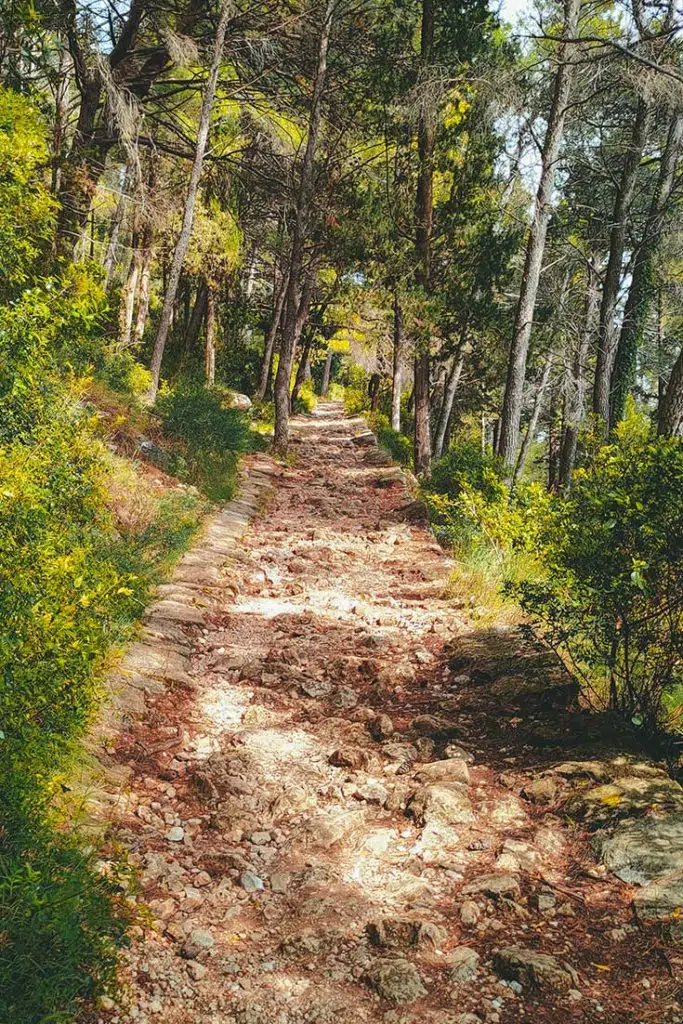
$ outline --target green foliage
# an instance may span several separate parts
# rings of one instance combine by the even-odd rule
[[[137,361],[130,352],[110,352],[104,358],[97,373],[98,378],[114,391],[138,403],[149,391],[152,383],[152,376],[149,370]]]
[[[0,296],[6,299],[12,296],[18,288],[31,282],[37,272],[44,273],[44,267],[39,265],[41,258],[48,254],[53,229],[55,202],[37,175],[37,169],[47,161],[47,148],[45,140],[45,127],[35,106],[26,99],[0,87]]]
[[[187,447],[189,477],[203,492],[216,501],[229,499],[235,492],[238,455],[251,449],[254,442],[250,431],[248,417],[230,405],[230,393],[218,387],[208,388],[199,383],[180,383],[174,390],[159,395],[155,410],[161,417],[164,431],[168,436],[183,441]]]
[[[410,438],[391,428],[388,417],[380,413],[372,417],[371,426],[377,437],[379,444],[389,452],[394,460],[401,466],[411,467],[413,459],[413,446]]]
[[[112,457],[97,437],[97,425],[77,397],[81,389],[76,375],[99,363],[105,378],[133,397],[149,377],[130,357],[102,358],[106,302],[99,284],[86,267],[72,262],[61,277],[38,279],[38,262],[53,224],[52,205],[38,178],[38,165],[46,159],[40,120],[27,102],[0,91],[0,296],[6,303],[0,306],[0,486],[0,1019],[11,1024],[37,1024],[72,1020],[82,1000],[113,981],[117,948],[123,943],[129,914],[125,899],[127,873],[114,863],[106,874],[57,817],[52,804],[79,738],[97,708],[100,681],[111,646],[125,638],[159,576],[199,524],[205,506],[186,492],[148,501],[139,529],[117,520],[110,475]]]
[[[430,508],[437,533],[446,542],[463,552],[476,545],[489,545],[501,550],[519,542],[524,506],[521,502],[524,491],[517,491],[513,500],[509,500],[508,490],[503,480],[501,466],[498,460],[487,452],[483,452],[479,443],[464,437],[455,441],[444,456],[433,465],[431,478],[425,485],[427,503]]]
[[[299,391],[293,406],[293,412],[298,413],[309,414],[314,410],[317,403],[317,397],[314,390],[313,380],[304,380],[299,389]]]
[[[83,849],[75,836],[53,828],[44,797],[26,785],[22,776],[16,774],[3,784],[3,830],[0,837],[0,1019],[9,1024],[37,1024],[72,1021],[83,999],[113,984],[118,949],[124,942],[130,914],[122,897],[128,884],[128,873],[115,862],[105,874],[99,870],[94,854]]]
[[[344,387],[344,403],[347,414],[354,415],[366,411],[369,407],[368,385],[369,381],[369,376],[363,368],[354,363],[346,363],[339,374],[338,383]]]
[[[679,440],[648,437],[641,422],[632,419],[620,424],[613,443],[595,449],[587,465],[576,473],[570,495],[554,500],[545,511],[539,531],[539,550],[545,566],[545,579],[514,588],[524,607],[552,645],[563,652],[603,704],[607,703],[651,731],[666,723],[667,696],[683,683],[683,447]]]

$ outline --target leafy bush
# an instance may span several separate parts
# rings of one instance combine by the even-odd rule
[[[296,399],[293,406],[293,412],[301,414],[309,414],[315,409],[317,402],[317,397],[314,390],[314,386],[312,380],[304,380],[300,388]]]
[[[369,401],[368,390],[369,376],[363,368],[355,364],[348,363],[343,365],[338,377],[339,384],[344,386],[344,401],[347,414],[354,415],[369,409]]]
[[[129,883],[125,865],[114,863],[105,874],[98,867],[94,854],[83,849],[74,835],[55,829],[44,794],[27,784],[21,775],[13,773],[10,784],[5,781],[2,788],[3,806],[0,854],[0,1019],[8,1024],[37,1024],[72,1020],[83,999],[113,985],[119,947],[125,943],[130,914],[124,898]]]
[[[602,705],[607,704],[652,731],[666,722],[667,696],[683,683],[683,445],[677,439],[650,438],[638,423],[626,421],[619,426],[613,443],[595,449],[587,466],[576,472],[570,495],[553,500],[541,518],[538,544],[546,572],[543,581],[527,582],[512,589],[551,645],[562,652]]]
[[[433,465],[428,490],[454,498],[459,496],[466,486],[482,494],[484,498],[495,501],[504,493],[502,469],[498,459],[482,449],[480,443],[466,438],[462,438],[455,441],[441,459],[437,460]]]
[[[36,273],[44,274],[41,258],[48,255],[52,234],[55,203],[37,172],[48,161],[48,150],[45,139],[45,127],[37,108],[25,98],[0,87],[0,297],[7,300],[20,288],[30,284]]]
[[[160,395],[155,408],[161,418],[165,433],[184,442],[187,447],[190,478],[213,500],[226,500],[233,496],[236,486],[236,476],[239,454],[250,450],[253,444],[247,416],[228,404],[230,398],[219,388],[208,388],[199,383],[181,384],[173,390]]]
[[[402,466],[411,466],[413,459],[413,446],[410,438],[391,428],[388,417],[382,414],[377,414],[372,418],[371,425],[380,445],[387,450],[395,461]]]
[[[160,571],[199,524],[202,502],[186,494],[145,511],[144,528],[133,529],[115,519],[115,497],[106,487],[111,458],[97,437],[93,418],[80,403],[77,376],[100,358],[105,301],[98,283],[78,265],[71,265],[61,278],[47,278],[37,285],[38,260],[53,230],[53,204],[41,186],[37,169],[45,154],[39,119],[28,103],[0,90],[0,298],[0,434],[0,1020],[13,1024],[39,1024],[71,1020],[82,1000],[110,982],[126,928],[125,877],[114,863],[106,875],[55,814],[52,801],[80,736],[96,710],[100,678],[110,647],[126,636]]]
[[[145,367],[136,361],[131,352],[111,352],[102,360],[97,376],[111,389],[134,401],[140,401],[150,390],[152,382],[151,372]]]

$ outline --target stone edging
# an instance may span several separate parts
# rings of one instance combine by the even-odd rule
[[[105,685],[109,698],[93,736],[96,757],[100,759],[109,738],[123,730],[131,721],[145,715],[147,694],[159,695],[173,685],[192,687],[189,658],[191,644],[182,629],[183,625],[203,625],[208,614],[224,611],[223,595],[235,593],[237,588],[230,585],[236,574],[229,567],[230,556],[236,550],[243,535],[273,488],[273,480],[283,473],[281,467],[265,454],[259,454],[249,459],[249,466],[241,472],[242,479],[237,497],[204,523],[194,544],[181,558],[169,580],[158,586],[156,599],[144,612],[141,636],[128,646],[121,660],[106,678]]]

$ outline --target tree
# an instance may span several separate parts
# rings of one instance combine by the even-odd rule
[[[338,0],[327,0],[318,39],[317,56],[309,115],[306,144],[302,162],[296,200],[289,265],[289,274],[285,302],[285,317],[283,325],[275,387],[275,417],[274,448],[280,454],[286,454],[289,434],[290,396],[290,380],[295,348],[307,314],[306,306],[307,292],[306,284],[302,282],[305,246],[312,215],[315,161],[323,112],[322,105],[326,82],[328,54],[333,23]]]
[[[159,323],[157,329],[151,363],[152,383],[149,398],[154,401],[159,386],[161,367],[183,264],[190,243],[197,195],[202,173],[218,79],[223,56],[225,40],[231,9],[231,0],[220,0],[219,19],[214,43],[211,67],[203,95],[194,158],[188,184],[184,207],[182,224],[174,253]]]
[[[498,442],[498,454],[508,468],[512,468],[516,459],[528,352],[551,208],[552,196],[561,144],[575,66],[570,42],[577,34],[581,0],[564,0],[564,19],[558,47],[558,64],[554,77],[552,101],[541,156],[540,178],[535,201],[533,217],[528,240],[510,351]]]

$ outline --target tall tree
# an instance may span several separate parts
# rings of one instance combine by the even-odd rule
[[[421,105],[418,129],[418,143],[419,165],[417,184],[415,219],[416,224],[415,243],[415,255],[416,263],[415,278],[418,288],[428,295],[431,287],[431,252],[433,217],[433,195],[434,153],[436,142],[436,113],[430,100],[426,99]],[[429,475],[431,459],[430,420],[430,338],[423,338],[417,343],[414,364],[414,397],[415,407],[414,462],[415,470],[418,475]],[[420,47],[420,73],[426,88],[433,57],[435,24],[434,0],[422,0]]]
[[[616,351],[618,333],[615,319],[622,275],[622,267],[631,205],[648,130],[649,112],[647,102],[641,98],[638,102],[630,139],[623,158],[621,173],[614,195],[614,206],[610,222],[608,263],[604,274],[598,330],[598,346],[593,389],[593,412],[603,433],[608,429],[610,417],[610,384]]]
[[[156,335],[150,368],[152,375],[152,384],[149,397],[154,402],[159,385],[162,362],[184,261],[189,247],[199,186],[202,174],[217,84],[224,52],[225,39],[233,0],[220,0],[219,19],[214,42],[212,61],[208,78],[203,93],[195,151],[186,194],[181,229],[175,248],[166,288],[166,292]]]
[[[318,39],[317,58],[308,122],[307,137],[297,192],[289,264],[289,275],[285,301],[285,318],[283,324],[275,386],[275,411],[274,450],[280,454],[286,454],[289,441],[290,381],[295,348],[305,319],[305,310],[301,308],[306,289],[303,283],[305,246],[312,217],[315,163],[323,112],[323,99],[325,90],[330,39],[338,0],[327,0]]]
[[[498,453],[507,467],[511,469],[514,465],[517,453],[527,359],[550,214],[552,198],[570,93],[576,65],[573,45],[569,42],[577,36],[581,0],[564,0],[564,19],[557,54],[558,65],[554,77],[552,101],[541,156],[540,178],[536,196],[532,223],[527,244],[519,298],[512,337],[498,441]]]
[[[623,417],[626,399],[634,381],[638,346],[644,330],[654,290],[653,274],[655,257],[659,246],[675,182],[676,172],[683,144],[683,109],[674,111],[661,157],[659,174],[642,235],[633,260],[631,281],[622,324],[612,378],[610,420],[612,427]]]

